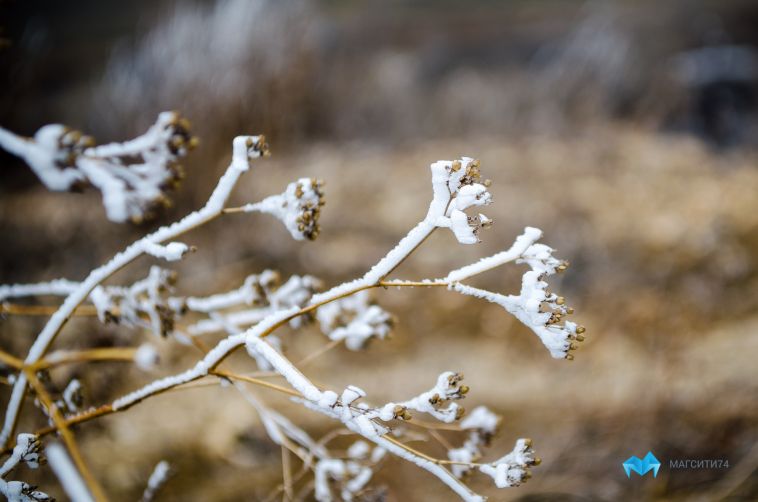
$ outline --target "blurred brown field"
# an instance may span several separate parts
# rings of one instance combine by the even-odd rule
[[[504,416],[501,434],[488,451],[493,459],[518,437],[532,437],[543,462],[522,487],[496,491],[487,478],[471,477],[471,487],[495,500],[752,500],[758,499],[758,308],[758,154],[756,150],[758,74],[737,77],[721,60],[736,46],[758,52],[757,9],[749,2],[433,2],[227,2],[214,3],[82,2],[63,7],[50,2],[0,4],[8,47],[0,52],[0,78],[8,91],[0,100],[0,125],[28,135],[47,122],[69,123],[108,141],[140,131],[163,109],[178,108],[191,118],[203,143],[187,162],[187,180],[159,220],[139,226],[108,223],[97,193],[49,193],[18,160],[0,153],[0,283],[80,278],[136,238],[202,204],[229,159],[231,138],[237,133],[269,133],[273,157],[261,161],[234,191],[232,204],[258,200],[303,175],[325,180],[327,196],[318,241],[295,243],[277,221],[259,215],[229,215],[186,236],[199,251],[175,267],[183,294],[206,294],[238,286],[248,274],[275,267],[285,275],[309,273],[332,285],[363,274],[424,216],[430,197],[429,163],[465,155],[480,159],[495,201],[484,212],[495,221],[477,246],[460,246],[448,233],[438,232],[394,274],[407,280],[434,277],[508,247],[526,225],[543,229],[544,241],[572,263],[567,272],[551,280],[550,289],[564,295],[589,335],[573,362],[551,359],[536,336],[498,307],[436,288],[375,291],[374,298],[400,320],[392,338],[357,354],[337,347],[307,365],[306,374],[332,390],[358,384],[375,403],[423,391],[442,370],[462,371],[471,390],[463,405],[485,404]],[[281,450],[268,440],[252,408],[226,387],[210,386],[158,396],[126,412],[79,426],[75,432],[94,471],[114,500],[137,499],[155,462],[166,458],[176,469],[158,500],[263,500],[281,481]],[[169,340],[159,342],[163,364],[152,376],[121,364],[75,365],[53,372],[53,385],[82,378],[89,404],[98,404],[191,365],[195,354]],[[398,459],[389,459],[373,480],[366,500],[455,500],[455,496],[430,475]],[[56,347],[133,346],[150,336],[75,318],[56,343]],[[8,315],[0,319],[0,347],[23,357],[45,319]],[[262,388],[255,393],[318,437],[336,425]],[[295,361],[323,347],[327,340],[314,326],[283,336],[288,353]],[[708,82],[683,78],[676,65],[705,47],[718,48]],[[626,477],[620,463],[651,450],[664,463],[658,477]],[[517,292],[522,267],[514,266],[482,275],[475,284],[496,291]],[[670,469],[670,459],[727,459],[729,469]],[[144,258],[109,281],[124,284],[143,276],[152,261]],[[57,496],[52,479],[43,469],[24,478]],[[255,366],[241,353],[228,366],[247,372]],[[28,405],[24,430],[45,423]],[[445,455],[435,443],[427,450]]]

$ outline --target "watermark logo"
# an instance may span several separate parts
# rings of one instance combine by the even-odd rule
[[[638,475],[643,476],[652,469],[654,478],[655,476],[656,478],[661,465],[660,461],[649,451],[642,460],[636,456],[632,456],[621,464],[622,465],[627,475],[630,479],[632,470],[638,474]]]

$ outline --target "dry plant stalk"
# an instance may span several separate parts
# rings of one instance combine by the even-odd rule
[[[110,276],[144,254],[169,262],[185,258],[191,247],[174,239],[224,214],[264,212],[281,220],[294,239],[316,239],[323,196],[323,182],[305,177],[290,184],[283,193],[235,208],[225,206],[232,189],[256,159],[269,154],[264,136],[241,136],[234,138],[232,161],[203,208],[134,242],[80,282],[60,279],[44,283],[0,286],[0,299],[5,313],[47,313],[7,303],[12,298],[49,295],[64,297],[23,359],[0,350],[0,363],[8,369],[12,390],[0,436],[8,457],[0,470],[0,490],[10,502],[48,500],[49,496],[24,482],[6,480],[10,471],[22,462],[35,469],[40,462],[40,438],[57,431],[68,451],[54,442],[45,451],[66,492],[78,500],[105,500],[106,496],[80,454],[70,427],[108,414],[122,412],[153,396],[183,387],[202,379],[211,384],[232,384],[257,413],[270,439],[282,448],[284,468],[281,491],[286,498],[312,490],[316,500],[352,499],[365,492],[375,471],[390,454],[424,468],[466,501],[485,500],[462,481],[476,471],[492,478],[498,488],[517,486],[530,477],[530,467],[540,464],[529,439],[517,439],[513,450],[494,460],[483,460],[484,450],[498,430],[501,418],[483,406],[467,414],[458,402],[470,391],[461,373],[450,371],[438,375],[431,389],[392,402],[371,405],[364,390],[350,384],[340,392],[317,387],[301,370],[308,361],[342,342],[350,350],[364,350],[370,341],[388,336],[395,318],[370,299],[369,290],[378,287],[441,287],[498,304],[533,331],[556,359],[573,359],[572,352],[583,339],[584,328],[563,318],[573,312],[561,297],[547,291],[546,277],[566,269],[567,263],[553,257],[551,248],[538,242],[543,232],[528,226],[509,249],[447,273],[444,277],[419,281],[389,279],[390,274],[438,228],[448,228],[460,244],[478,243],[480,230],[493,224],[487,217],[470,210],[490,204],[489,181],[481,179],[479,161],[469,158],[432,163],[432,199],[426,215],[389,253],[360,278],[322,291],[322,282],[312,276],[293,276],[285,280],[269,269],[247,277],[238,288],[205,297],[185,297],[175,294],[175,273],[153,265],[147,277],[128,286],[104,285]],[[155,205],[166,202],[165,190],[179,177],[176,162],[196,143],[187,120],[167,111],[145,135],[125,143],[100,146],[60,125],[45,126],[30,140],[0,129],[0,146],[24,158],[49,188],[62,191],[87,182],[101,190],[108,217],[115,221],[148,217]],[[98,348],[79,351],[48,351],[70,317],[82,314],[177,340],[177,350],[201,349],[202,357],[187,371],[154,381],[97,408],[81,409],[81,384],[73,379],[59,397],[50,395],[44,385],[49,368],[70,362],[127,360],[146,370],[158,364],[157,353],[150,343],[130,348]],[[342,431],[317,440],[251,392],[246,383],[282,393],[298,403],[339,423]],[[283,353],[275,331],[286,323],[297,329],[313,319],[331,341],[322,350],[296,365]],[[468,279],[511,262],[528,265],[519,294],[508,295],[467,286]],[[23,402],[29,392],[36,394],[38,407],[49,417],[49,426],[34,433],[14,434]],[[222,363],[233,351],[244,347],[260,371],[247,376],[221,369]],[[433,457],[408,445],[421,434],[446,446],[446,459]],[[160,462],[148,483],[142,500],[152,500],[169,475],[168,463]],[[346,452],[330,451],[329,442],[342,433],[359,437]],[[457,431],[461,436],[460,446],[451,445],[436,430]],[[225,335],[214,347],[207,347],[200,337],[218,331]],[[286,387],[265,380],[270,375],[284,376]],[[293,459],[300,463],[300,471],[293,472]],[[179,327],[178,319],[190,320]]]

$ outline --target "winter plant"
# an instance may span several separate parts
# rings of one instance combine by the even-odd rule
[[[321,280],[305,275],[286,278],[268,269],[242,279],[238,288],[203,297],[182,296],[175,288],[175,273],[154,264],[145,278],[129,285],[105,285],[106,280],[144,254],[169,263],[187,258],[191,247],[177,239],[187,232],[230,213],[266,213],[280,220],[295,240],[314,239],[319,235],[319,214],[324,203],[323,182],[305,177],[292,183],[280,194],[238,207],[227,207],[227,200],[238,181],[268,151],[264,136],[237,136],[232,143],[232,160],[203,208],[134,242],[79,282],[63,279],[41,283],[0,286],[3,313],[23,312],[24,306],[11,302],[20,297],[57,296],[63,298],[23,358],[0,350],[0,360],[12,388],[0,435],[6,458],[0,469],[0,490],[10,502],[49,501],[47,494],[11,475],[18,466],[36,468],[46,459],[68,495],[78,501],[107,499],[80,452],[71,427],[111,414],[124,412],[146,400],[201,379],[233,386],[257,413],[270,440],[281,447],[288,464],[279,492],[291,499],[298,483],[318,500],[350,500],[365,493],[376,470],[390,457],[397,457],[431,473],[465,501],[485,500],[463,482],[470,475],[490,476],[498,488],[516,487],[530,478],[530,468],[540,464],[529,439],[518,439],[510,452],[489,456],[485,451],[501,425],[499,416],[483,406],[466,413],[460,403],[470,391],[460,372],[450,371],[429,378],[428,388],[383,404],[352,384],[342,389],[327,389],[315,384],[281,349],[276,330],[286,324],[298,328],[313,320],[328,338],[321,353],[342,342],[350,351],[365,350],[371,340],[383,340],[393,328],[394,317],[370,299],[371,288],[441,288],[498,304],[536,334],[554,359],[573,359],[572,352],[583,339],[584,328],[564,318],[572,312],[561,296],[548,292],[546,278],[567,268],[567,263],[554,257],[552,248],[538,242],[543,232],[528,226],[508,249],[436,278],[414,281],[390,278],[400,264],[439,228],[449,229],[460,244],[477,244],[480,231],[493,223],[478,210],[491,203],[488,180],[481,180],[479,161],[468,158],[431,163],[431,201],[425,217],[362,277],[324,290]],[[43,127],[31,138],[24,138],[0,128],[0,146],[24,159],[45,185],[54,191],[90,187],[100,190],[108,218],[116,222],[145,219],[167,200],[167,191],[182,177],[177,162],[195,146],[188,121],[168,111],[144,134],[128,142],[97,146],[91,138],[57,124]],[[176,340],[176,350],[198,351],[197,363],[178,374],[158,379],[112,401],[88,408],[82,407],[81,382],[72,379],[61,392],[51,391],[49,369],[76,361],[127,360],[146,370],[160,363],[155,348],[148,343],[137,347],[49,351],[70,317],[89,311],[105,323],[115,323]],[[317,439],[250,391],[251,385],[290,396],[291,400],[340,424],[342,431]],[[469,279],[509,263],[526,264],[519,293],[509,295],[468,286]],[[27,395],[48,419],[48,426],[37,431],[17,433],[17,422]],[[257,372],[242,374],[223,369],[225,358],[243,348],[257,366]],[[146,486],[142,500],[152,500],[171,474],[168,461],[158,463]],[[436,458],[410,445],[420,437],[440,441],[447,449],[447,458]],[[333,439],[347,433],[356,439],[346,451],[329,448]],[[204,334],[221,332],[224,337],[213,347],[201,342]],[[458,444],[441,439],[436,430],[458,431]],[[284,377],[288,386],[277,385],[266,379],[273,374]],[[288,455],[299,458],[300,472],[292,472]],[[43,445],[55,433],[61,441]]]

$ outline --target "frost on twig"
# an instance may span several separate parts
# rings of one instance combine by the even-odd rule
[[[386,404],[379,413],[379,418],[386,421],[396,418],[410,418],[405,410],[410,409],[429,414],[442,422],[449,423],[461,418],[465,414],[465,409],[454,402],[464,398],[469,390],[469,386],[459,384],[463,378],[462,374],[448,371],[439,375],[435,386],[431,389],[403,402]]]
[[[99,286],[94,289],[90,296],[101,321],[118,323],[128,326],[148,329],[158,336],[166,337],[173,332],[176,318],[185,313],[186,309],[184,300],[171,296],[176,280],[176,275],[173,271],[169,271],[156,266],[152,266],[147,277],[135,283],[129,287],[107,286]]]
[[[84,401],[82,385],[80,381],[74,378],[67,385],[62,393],[60,400],[55,403],[58,408],[69,413],[75,413],[80,409]]]
[[[20,481],[7,481],[3,478],[19,464],[22,462],[32,469],[36,469],[44,461],[40,454],[40,443],[38,437],[32,434],[21,433],[17,435],[16,445],[14,447],[9,458],[5,461],[0,469],[0,494],[4,495],[9,502],[34,502],[53,501],[46,493],[36,490],[36,487]]]
[[[448,458],[457,463],[450,468],[452,472],[457,478],[462,478],[473,469],[470,463],[477,462],[482,456],[482,448],[489,445],[492,438],[497,432],[501,418],[484,406],[479,406],[460,422],[460,428],[468,432],[468,436],[461,447],[448,450]]]
[[[528,467],[535,465],[539,465],[540,461],[534,454],[532,447],[531,440],[527,439],[518,439],[512,451],[494,462],[479,466],[479,471],[493,478],[495,485],[499,488],[505,488],[519,485],[531,476]]]
[[[270,196],[260,202],[243,206],[243,212],[259,212],[271,214],[282,221],[294,239],[299,240],[307,239],[315,240],[320,232],[319,220],[321,208],[324,204],[323,181],[310,178],[302,178],[297,181],[289,184],[284,193]]]
[[[57,443],[52,443],[46,447],[46,453],[50,466],[58,478],[64,490],[72,501],[81,502],[94,502],[94,499],[90,493],[84,481],[66,452],[63,446]]]
[[[364,489],[373,476],[375,467],[386,454],[386,450],[380,447],[371,448],[365,441],[358,440],[349,447],[346,459],[326,458],[320,460],[314,465],[315,497],[319,502],[326,502],[334,500],[331,483],[337,483],[341,501],[351,501]]]
[[[472,207],[487,205],[491,202],[491,196],[487,189],[490,184],[489,180],[484,180],[481,184],[480,161],[463,156],[463,159],[452,161],[439,161],[432,165],[433,174],[436,170],[445,172],[444,178],[447,178],[447,187],[452,198],[444,215],[437,218],[435,226],[450,228],[458,241],[463,244],[474,244],[480,241],[478,235],[481,228],[485,228],[491,226],[491,220],[482,214],[470,217],[465,211]]]
[[[134,361],[138,368],[144,371],[152,371],[158,365],[160,358],[156,349],[152,344],[144,343],[137,348],[134,357]]]
[[[196,335],[225,330],[229,324],[238,330],[256,324],[272,313],[294,307],[300,308],[306,305],[312,297],[322,286],[321,280],[309,275],[300,276],[294,275],[282,284],[280,275],[276,271],[266,270],[259,274],[248,276],[241,287],[232,291],[206,297],[189,297],[186,301],[187,308],[192,311],[217,314],[207,319],[203,319],[188,327],[187,332],[191,335]],[[298,316],[289,321],[292,328],[298,328],[311,319],[309,316]],[[254,307],[247,309],[239,309],[246,306]]]
[[[151,217],[156,207],[170,203],[164,192],[173,187],[183,176],[183,170],[176,162],[197,145],[197,139],[190,134],[190,123],[175,112],[162,112],[155,123],[145,134],[129,141],[96,146],[93,138],[58,124],[44,126],[31,138],[20,137],[0,127],[0,146],[25,160],[45,185],[51,190],[62,191],[75,189],[87,184],[93,185],[102,192],[103,202],[109,219],[116,222],[123,222],[129,219],[136,221]]]
[[[155,467],[149,478],[141,500],[143,502],[152,502],[160,489],[161,489],[168,479],[171,473],[171,466],[165,460],[161,460]]]
[[[41,360],[65,322],[86,299],[92,301],[101,320],[146,328],[163,337],[173,333],[177,316],[190,315],[193,322],[185,330],[191,336],[220,331],[226,334],[191,367],[177,374],[158,378],[110,403],[109,412],[122,412],[147,398],[205,377],[220,377],[225,384],[232,383],[256,409],[271,440],[301,458],[304,472],[312,469],[317,500],[352,499],[361,496],[386,451],[431,473],[466,501],[484,500],[460,480],[475,470],[492,477],[498,487],[517,486],[529,477],[529,467],[539,464],[528,440],[518,440],[512,451],[495,462],[482,463],[483,450],[497,430],[499,418],[481,406],[459,423],[466,437],[461,447],[447,449],[447,460],[437,459],[411,447],[398,431],[415,411],[447,424],[464,418],[464,409],[458,403],[469,391],[460,373],[443,372],[432,388],[409,399],[373,407],[364,400],[366,392],[350,384],[340,393],[318,387],[282,352],[275,330],[287,323],[296,328],[316,315],[324,334],[354,350],[364,348],[370,340],[386,338],[393,324],[393,316],[369,301],[368,289],[391,284],[385,279],[438,228],[449,228],[460,244],[478,243],[480,231],[492,221],[473,209],[491,203],[488,180],[481,181],[478,161],[467,157],[453,161],[439,161],[431,164],[433,197],[426,216],[383,258],[363,276],[320,293],[322,283],[310,275],[292,276],[284,283],[278,274],[267,270],[247,277],[238,288],[209,296],[185,298],[174,296],[174,274],[153,266],[148,277],[127,287],[104,286],[106,279],[144,253],[170,260],[181,258],[190,248],[174,239],[222,214],[237,212],[266,212],[282,220],[295,239],[313,239],[319,234],[318,217],[323,200],[322,183],[305,177],[289,185],[284,193],[238,208],[225,208],[229,194],[243,172],[249,171],[252,160],[267,153],[264,137],[241,136],[234,139],[232,162],[204,207],[172,225],[164,227],[132,244],[80,283],[57,281],[45,284],[0,287],[0,297],[37,294],[62,294],[68,297],[37,338],[24,362],[31,365]],[[498,303],[537,333],[554,357],[568,357],[574,340],[580,341],[583,328],[562,319],[571,312],[563,298],[548,292],[545,278],[567,267],[545,245],[536,243],[542,232],[528,227],[508,250],[459,269],[438,280],[394,281],[394,285],[440,286]],[[218,368],[233,351],[244,346],[262,369],[270,370],[283,377],[292,389],[269,385],[292,396],[295,402],[340,422],[347,431],[375,444],[373,449],[359,440],[345,454],[335,454],[278,412],[267,407],[244,390],[233,374]],[[524,274],[520,294],[508,296],[464,285],[466,279],[509,262],[526,263],[531,269]],[[78,150],[70,167],[89,166],[86,156],[132,156],[145,141]],[[26,390],[26,374],[18,372],[0,439],[11,438]],[[80,480],[61,450],[55,461],[61,481],[74,499],[88,500],[88,492],[76,492]],[[151,345],[142,345],[133,355],[140,368],[154,367],[158,355]],[[63,393],[59,407],[72,411],[81,405],[76,401],[77,385],[73,382]],[[415,419],[413,426],[451,428]],[[262,383],[249,376],[248,383]]]
[[[544,244],[536,243],[542,233],[538,229],[527,227],[523,235],[519,237],[511,250],[484,259],[477,263],[451,272],[446,279],[448,287],[460,293],[484,299],[500,305],[537,334],[554,358],[574,359],[571,352],[579,347],[576,343],[584,340],[584,327],[563,318],[573,313],[573,308],[567,306],[564,298],[547,290],[548,285],[545,279],[553,274],[566,270],[568,263],[557,259],[552,255],[554,250]],[[523,274],[520,295],[505,295],[469,286],[459,282],[466,278],[499,265],[507,261],[528,264],[532,269]]]
[[[344,340],[347,348],[351,350],[359,350],[364,348],[371,339],[385,339],[390,333],[395,323],[394,317],[377,305],[369,303],[369,291],[365,290],[355,294],[319,307],[316,316],[320,324],[321,329],[330,339],[335,341]]]
[[[5,461],[0,469],[0,477],[4,476],[21,462],[23,462],[30,468],[35,469],[39,466],[41,459],[39,452],[40,448],[39,438],[35,434],[22,433],[17,435],[16,444],[13,449],[10,457]]]

